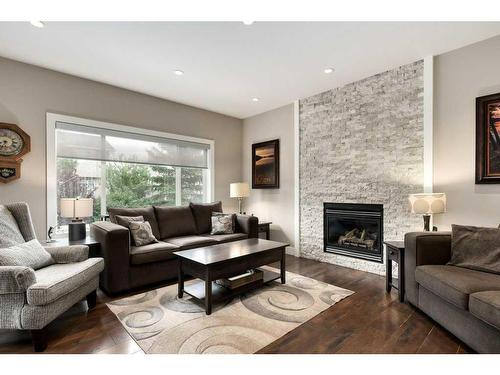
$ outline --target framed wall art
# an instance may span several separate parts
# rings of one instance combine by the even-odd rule
[[[279,189],[279,139],[258,143],[252,145],[252,188],[257,189],[271,188]]]
[[[500,184],[500,93],[476,98],[476,184]]]

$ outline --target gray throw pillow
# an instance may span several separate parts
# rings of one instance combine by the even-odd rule
[[[19,244],[26,242],[18,226],[17,222],[12,214],[8,208],[3,205],[0,205],[0,248],[10,247]]]
[[[144,222],[132,221],[129,224],[129,228],[133,238],[136,246],[141,246],[149,244],[158,241],[153,234],[151,226],[148,221]]]
[[[115,215],[114,218],[117,224],[125,227],[129,229],[130,229],[129,225],[131,221],[143,222],[145,221],[143,216],[131,216]],[[137,246],[133,237],[132,235],[131,237],[131,245],[133,246]]]
[[[213,211],[212,216],[220,216],[231,215],[232,219],[232,228],[234,234],[236,231],[236,223],[237,215],[233,213],[234,214],[227,214],[220,212],[214,212]]]
[[[45,267],[54,263],[54,261],[50,254],[46,251],[38,241],[35,239],[24,243],[5,248],[0,249],[0,266],[24,266],[32,268],[35,270]]]
[[[489,228],[470,226],[452,225],[451,254],[451,261],[447,264],[455,266],[493,273],[500,274],[500,229],[494,228]]]
[[[221,234],[230,234],[234,233],[233,226],[233,218],[231,214],[226,214],[228,215],[213,215],[211,219],[212,221],[212,229],[211,233],[212,235]]]

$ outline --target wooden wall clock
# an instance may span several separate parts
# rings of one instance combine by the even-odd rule
[[[30,152],[30,138],[18,125],[4,123],[0,123],[0,182],[7,183],[20,178],[21,174],[21,157]]]

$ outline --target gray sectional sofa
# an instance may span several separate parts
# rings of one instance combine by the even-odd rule
[[[407,301],[421,310],[473,349],[481,353],[500,353],[500,275],[456,266],[448,265],[451,255],[451,232],[414,232],[405,234],[405,279],[406,287],[405,294]]]

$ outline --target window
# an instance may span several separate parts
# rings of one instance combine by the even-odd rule
[[[71,219],[59,217],[59,198],[94,198],[94,208],[93,217],[85,220],[89,223],[100,219],[102,215],[107,215],[107,207],[143,207],[149,205],[185,205],[191,202],[211,202],[213,174],[211,159],[213,151],[213,141],[179,136],[163,133],[69,117],[60,115],[48,114],[47,161],[47,177],[48,185],[47,208],[48,226],[56,226],[63,231]]]

